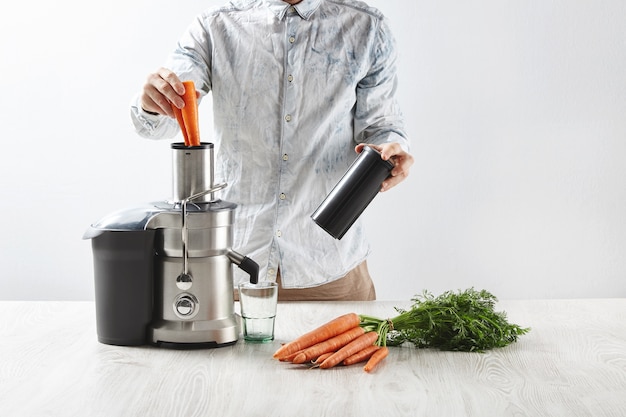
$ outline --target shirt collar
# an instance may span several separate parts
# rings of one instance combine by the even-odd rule
[[[265,5],[276,15],[279,20],[282,20],[289,9],[293,7],[296,11],[303,19],[308,20],[315,11],[319,6],[323,0],[303,0],[293,6],[289,4],[282,0],[264,0]]]

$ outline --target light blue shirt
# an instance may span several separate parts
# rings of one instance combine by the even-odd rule
[[[315,224],[310,217],[357,156],[354,150],[356,143],[398,142],[408,150],[408,142],[400,110],[394,97],[397,83],[395,42],[382,14],[361,2],[346,0],[304,0],[293,7],[281,0],[235,0],[222,7],[208,10],[196,18],[182,37],[165,66],[173,71],[183,80],[192,80],[203,96],[212,94],[214,133],[202,137],[202,141],[215,143],[216,182],[227,182],[229,187],[222,192],[222,199],[236,203],[233,249],[254,259],[260,266],[260,279],[275,280],[279,268],[283,288],[303,288],[316,286],[338,279],[367,258],[370,248],[359,219],[340,240],[336,240]],[[146,114],[137,102],[130,109],[138,134],[150,138],[172,138],[179,132],[175,119]],[[235,283],[249,277],[237,270]]]

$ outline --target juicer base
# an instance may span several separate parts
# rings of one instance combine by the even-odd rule
[[[206,349],[210,349],[235,345],[237,341],[236,339],[235,341],[219,344],[215,342],[186,343],[174,342],[158,342],[152,343],[153,346],[158,347],[171,349],[182,350]]]
[[[180,321],[158,320],[152,323],[148,330],[148,342],[156,346],[171,347],[181,349],[208,348],[227,346],[231,345],[237,342],[240,332],[240,326],[235,316],[220,319],[207,321]]]

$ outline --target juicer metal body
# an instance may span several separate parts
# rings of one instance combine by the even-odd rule
[[[187,244],[188,268],[187,279],[181,278],[183,254],[181,219],[181,209],[159,213],[148,222],[147,227],[156,229],[155,243],[154,294],[154,319],[148,330],[148,338],[153,344],[188,343],[194,344],[213,343],[220,345],[233,343],[238,339],[239,327],[234,311],[232,262],[240,264],[244,257],[231,249],[232,239],[232,223],[234,204],[220,201],[195,205],[187,214],[188,240]]]

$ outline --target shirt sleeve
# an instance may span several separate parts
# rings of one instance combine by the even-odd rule
[[[130,116],[134,126],[136,133],[145,138],[154,139],[167,139],[172,138],[180,131],[176,120],[166,116],[160,115],[153,115],[143,110],[139,102],[139,95],[136,95],[132,100],[130,106]]]
[[[181,80],[193,80],[196,88],[201,94],[198,103],[199,105],[203,97],[211,90],[210,54],[212,49],[209,37],[199,17],[192,22],[178,42],[176,47],[167,60],[165,66],[177,74]],[[174,137],[180,130],[176,120],[166,116],[149,114],[142,109],[139,101],[140,97],[138,93],[131,102],[131,119],[137,133],[143,137],[153,139],[168,139]]]
[[[357,86],[354,128],[355,132],[355,142],[360,143],[366,143],[379,144],[396,142],[400,144],[405,151],[409,151],[409,142],[404,125],[404,119],[395,95],[397,88],[397,56],[395,40],[384,18],[379,23],[370,53],[370,69]]]

